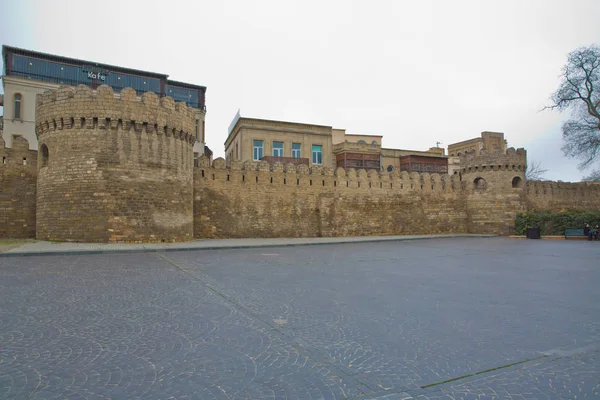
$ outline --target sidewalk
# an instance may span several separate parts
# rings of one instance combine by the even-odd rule
[[[428,235],[394,236],[339,237],[315,238],[263,238],[241,239],[208,239],[177,243],[118,244],[90,243],[80,243],[33,241],[25,241],[4,248],[0,246],[0,257],[46,255],[98,254],[132,252],[186,251],[203,250],[234,249],[291,246],[320,245],[350,243],[381,242],[447,238],[489,238],[497,235],[457,234],[447,235]]]

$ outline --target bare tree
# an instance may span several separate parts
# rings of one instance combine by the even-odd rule
[[[542,162],[532,160],[527,167],[526,170],[525,176],[527,180],[544,180],[543,176],[547,171],[547,169],[544,169],[541,163]]]
[[[551,96],[552,104],[544,109],[572,110],[571,118],[564,123],[562,127],[564,143],[562,150],[567,156],[578,158],[582,161],[580,165],[581,170],[588,167],[596,158],[600,149],[600,47],[596,45],[580,48],[568,54],[568,60],[562,71],[561,82],[557,90]]]
[[[591,174],[582,178],[582,181],[595,182],[596,182],[600,181],[600,170],[593,170]]]

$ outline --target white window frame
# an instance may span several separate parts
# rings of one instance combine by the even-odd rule
[[[276,141],[273,142],[272,154],[273,156],[278,157],[283,157],[284,155],[284,146],[285,148],[284,142]],[[281,143],[281,148],[275,148],[275,144],[277,143]]]
[[[292,143],[292,153],[291,153],[293,158],[301,158],[301,144],[299,143]],[[294,149],[294,145],[298,145],[299,147],[298,149]],[[296,154],[297,152],[297,156]]]
[[[23,110],[22,104],[23,100],[23,95],[20,93],[15,93],[13,97],[13,119],[20,120],[22,120],[23,116],[22,114]],[[17,109],[19,114],[17,117]],[[18,107],[17,105],[18,102]]]
[[[260,161],[260,160],[264,155],[264,141],[262,140],[253,140],[253,160],[256,161]],[[260,146],[256,146],[256,142],[260,142],[261,144]],[[259,157],[257,158],[257,151],[261,152],[258,155]]]
[[[311,149],[312,151],[312,160],[313,164],[317,165],[321,165],[323,162],[322,158],[323,152],[323,146],[321,145],[312,145]],[[320,151],[318,151],[318,152],[314,150],[314,146],[316,146],[320,147]]]

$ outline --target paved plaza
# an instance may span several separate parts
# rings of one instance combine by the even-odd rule
[[[44,255],[0,257],[0,399],[518,399],[573,399],[600,398],[600,246],[597,242],[513,240],[505,238],[444,238],[424,240],[306,246],[107,254]]]

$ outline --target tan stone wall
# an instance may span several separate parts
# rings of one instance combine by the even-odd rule
[[[0,238],[4,239],[29,238],[35,238],[36,213],[37,151],[29,150],[28,141],[22,137],[18,136],[12,140],[13,148],[6,148],[4,141],[0,136]]]
[[[591,211],[600,210],[600,184],[589,182],[570,183],[547,181],[528,181],[526,187],[526,198],[528,210],[546,210],[556,212],[568,210],[589,210]]]
[[[66,87],[38,96],[36,126],[40,149],[38,164],[37,219],[36,238],[46,240],[97,242],[142,242],[191,240],[192,236],[192,184],[194,129],[194,110],[181,103],[175,104],[170,97],[160,98],[150,91],[137,98],[134,89],[124,89],[116,96],[109,86],[101,86],[96,93],[83,85],[76,88]],[[44,156],[46,146],[49,157]]]
[[[332,128],[332,142],[334,145],[339,143],[343,143],[346,139],[345,138],[345,129],[338,129]]]
[[[217,159],[212,167],[203,159],[194,172],[194,235],[198,238],[243,237],[303,237],[326,236],[380,235],[466,232],[467,216],[460,183],[456,177],[422,174],[394,174],[349,170],[302,166],[296,167],[277,164],[270,168],[267,163],[231,163],[231,168],[225,168],[225,160]]]
[[[515,214],[526,210],[524,173],[526,162],[525,150],[508,149],[506,153],[487,154],[463,158],[460,173],[453,175],[391,173],[372,171],[284,166],[277,164],[271,167],[266,163],[233,163],[226,169],[224,160],[216,160],[212,167],[203,159],[194,173],[194,233],[196,238],[239,237],[286,237],[317,236],[384,235],[438,233],[485,233],[508,234],[514,223]]]
[[[510,148],[505,153],[501,151],[489,154],[468,155],[461,158],[461,167],[459,172],[466,195],[466,205],[468,212],[468,232],[473,233],[489,233],[506,235],[510,233],[510,228],[514,226],[514,220],[517,214],[525,210],[525,186],[526,150]]]

